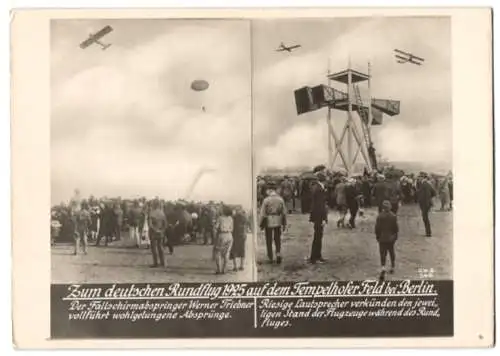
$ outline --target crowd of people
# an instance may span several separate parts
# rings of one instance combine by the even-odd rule
[[[251,226],[250,214],[239,205],[229,205],[222,202],[212,202],[167,201],[157,198],[149,200],[145,198],[134,199],[106,198],[98,199],[92,196],[87,199],[82,199],[77,189],[74,196],[69,202],[53,206],[51,210],[51,245],[66,242],[74,243],[74,256],[81,252],[87,255],[89,243],[95,246],[107,246],[111,244],[134,248],[146,247],[151,249],[153,263],[151,267],[166,266],[164,247],[168,249],[169,254],[173,254],[175,246],[186,244],[200,244],[212,246],[212,256],[216,266],[216,274],[224,274],[228,268],[228,261],[233,260],[233,270],[244,270],[246,237]]]
[[[259,225],[265,232],[268,262],[282,264],[281,245],[281,233],[287,226],[287,215],[298,211],[299,200],[301,213],[309,214],[309,220],[313,225],[314,231],[309,263],[313,264],[326,262],[322,255],[322,243],[324,226],[328,221],[328,213],[330,209],[338,211],[337,228],[356,229],[356,217],[363,215],[365,208],[376,207],[379,214],[376,221],[374,230],[379,246],[382,269],[381,278],[386,274],[386,257],[389,253],[391,264],[390,273],[394,273],[395,263],[394,245],[398,234],[397,214],[401,204],[418,204],[421,212],[426,236],[431,238],[432,232],[429,213],[434,204],[435,197],[439,199],[441,211],[448,211],[452,209],[453,201],[453,181],[451,172],[445,175],[430,174],[423,172],[416,174],[409,174],[390,166],[371,173],[366,172],[360,175],[349,177],[343,171],[331,172],[323,164],[314,168],[312,172],[294,176],[257,176],[257,198],[260,209]]]

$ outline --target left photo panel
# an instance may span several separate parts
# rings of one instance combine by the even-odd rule
[[[251,82],[250,22],[241,20],[159,19],[61,19],[51,21],[50,75],[51,117],[51,278],[53,284],[97,283],[250,282],[255,280],[252,228]]]

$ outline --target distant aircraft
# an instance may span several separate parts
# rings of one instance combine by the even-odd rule
[[[397,62],[400,63],[410,63],[418,65],[422,65],[422,62],[425,60],[410,53],[402,51],[398,49],[395,49],[395,57],[397,58]]]
[[[278,52],[284,52],[282,51],[292,52],[292,50],[296,49],[301,47],[301,45],[285,46],[283,42],[281,42],[279,47],[275,50]]]
[[[113,31],[112,27],[108,25],[101,29],[101,30],[94,34],[90,34],[88,39],[87,39],[80,44],[80,48],[84,49],[91,45],[95,43],[101,46],[103,51],[104,50],[105,50],[111,46],[111,44],[105,44],[99,41],[101,38]]]

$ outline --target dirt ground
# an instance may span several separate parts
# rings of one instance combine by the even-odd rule
[[[322,265],[309,265],[306,260],[310,252],[313,231],[312,224],[308,222],[308,215],[296,213],[288,216],[289,226],[283,237],[282,244],[283,263],[279,266],[267,264],[265,241],[262,231],[258,233],[256,253],[254,253],[252,236],[248,234],[247,241],[245,271],[230,272],[225,275],[215,275],[215,265],[211,258],[211,247],[199,244],[177,246],[173,255],[166,255],[168,265],[166,269],[148,267],[152,262],[151,251],[145,248],[137,249],[116,242],[107,247],[90,247],[87,255],[72,256],[73,246],[69,244],[60,244],[52,248],[52,283],[96,283],[187,282],[203,282],[252,281],[257,278],[261,281],[287,281],[308,280],[315,281],[376,279],[380,270],[378,248],[373,231],[377,211],[373,208],[365,210],[365,216],[357,219],[357,227],[353,230],[336,228],[337,212],[331,211],[329,215],[330,224],[326,226],[323,241],[323,255],[328,262]],[[399,238],[396,244],[396,270],[394,275],[387,275],[388,279],[452,279],[452,251],[453,241],[451,212],[432,211],[430,217],[433,233],[433,237],[425,237],[423,224],[418,206],[414,205],[402,205],[398,213],[398,220],[400,231]],[[431,274],[422,275],[422,268]]]
[[[74,247],[70,244],[61,244],[53,247],[51,257],[52,279],[53,283],[139,283],[188,282],[211,282],[250,281],[254,279],[255,271],[252,236],[248,234],[246,249],[247,256],[244,271],[232,272],[232,261],[229,262],[229,272],[224,275],[215,275],[215,264],[212,260],[212,246],[197,244],[176,246],[173,255],[165,254],[168,266],[164,268],[150,268],[152,261],[151,251],[145,247],[141,248],[128,247],[119,242],[115,242],[106,247],[100,247],[90,246],[87,255],[80,254],[76,256],[73,255]],[[128,237],[125,233],[124,240]]]
[[[323,243],[323,257],[328,261],[321,265],[309,265],[306,260],[309,255],[313,236],[313,226],[308,221],[308,215],[296,213],[288,216],[288,227],[282,239],[282,251],[283,261],[281,265],[271,265],[267,263],[267,258],[264,233],[260,232],[258,238],[257,261],[258,281],[294,281],[303,280],[314,281],[337,280],[354,280],[377,279],[380,269],[378,246],[374,234],[374,226],[377,213],[375,208],[365,210],[364,217],[357,219],[356,229],[337,228],[338,213],[334,211],[329,212],[329,223],[325,228]],[[433,237],[425,237],[424,228],[418,205],[402,205],[398,211],[399,238],[396,244],[396,269],[394,275],[388,275],[386,279],[452,279],[452,253],[453,249],[452,212],[431,211],[430,216]]]

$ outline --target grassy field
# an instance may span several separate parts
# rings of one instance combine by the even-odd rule
[[[307,280],[312,281],[377,279],[380,268],[378,247],[374,234],[374,227],[377,211],[373,208],[365,211],[364,218],[357,218],[357,226],[354,230],[337,228],[336,223],[338,214],[332,210],[329,215],[330,224],[325,227],[323,242],[323,256],[328,262],[321,265],[309,265],[305,259],[310,255],[313,232],[312,224],[308,222],[308,215],[296,213],[288,216],[289,226],[282,239],[282,250],[283,262],[280,266],[267,264],[267,259],[264,234],[260,233],[258,238],[257,261],[258,281],[290,281]],[[425,277],[429,279],[452,279],[452,253],[453,249],[452,212],[431,211],[430,217],[433,233],[433,237],[425,237],[424,228],[418,205],[402,205],[398,213],[398,220],[400,232],[396,247],[396,270],[394,275],[388,275],[386,279],[419,279],[424,277],[419,269],[434,270],[431,274]]]
[[[53,246],[51,257],[52,283],[118,283],[206,282],[251,281],[255,275],[252,237],[248,235],[247,240],[247,246],[246,251],[247,257],[244,271],[232,272],[232,261],[229,262],[229,272],[224,275],[215,275],[215,264],[212,260],[212,246],[197,244],[177,246],[173,255],[165,255],[168,266],[164,268],[149,268],[152,261],[151,250],[144,248],[139,249],[125,246],[116,241],[107,247],[89,247],[87,255],[80,254],[76,256],[72,254],[74,250],[72,244],[64,244]]]

